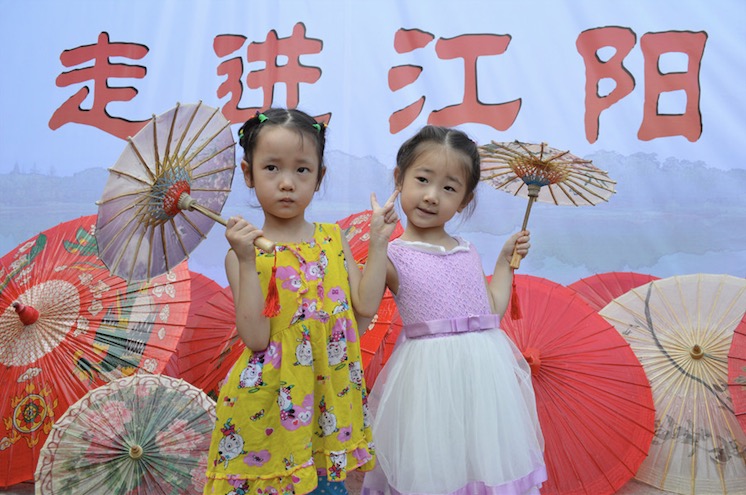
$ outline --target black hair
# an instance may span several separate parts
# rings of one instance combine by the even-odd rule
[[[474,196],[475,191],[480,179],[480,155],[476,143],[472,140],[462,131],[446,127],[427,125],[420,129],[417,133],[402,144],[397,154],[396,161],[396,168],[398,172],[397,187],[403,181],[405,173],[425,149],[426,144],[438,144],[462,153],[466,170],[466,182],[465,200],[471,200]],[[470,212],[473,207],[473,202],[468,209]]]
[[[261,129],[268,126],[284,126],[295,130],[303,137],[309,137],[316,145],[317,154],[319,166],[317,180],[317,185],[322,182],[324,165],[323,159],[325,144],[326,125],[318,122],[312,117],[303,111],[296,109],[270,108],[247,120],[240,129],[238,133],[240,146],[244,149],[244,160],[249,164],[248,169],[249,178],[253,181],[253,169],[252,164],[253,154]]]

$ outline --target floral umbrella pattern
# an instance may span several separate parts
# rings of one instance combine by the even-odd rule
[[[202,392],[182,380],[164,376],[140,374],[119,379],[92,391],[69,408],[55,425],[41,452],[36,474],[37,494],[58,495],[85,493],[117,493],[135,495],[148,495],[156,493],[177,495],[202,493],[206,479],[207,455],[215,419],[215,403]]]
[[[189,303],[190,277],[185,265],[148,283],[127,284],[123,279],[112,275],[96,255],[97,249],[93,231],[97,216],[92,215],[60,224],[37,235],[0,259],[0,380],[4,385],[0,393],[0,465],[7,468],[0,471],[0,487],[32,479],[38,453],[54,422],[69,406],[91,389],[117,378],[143,371],[159,373],[173,353],[186,320]]]

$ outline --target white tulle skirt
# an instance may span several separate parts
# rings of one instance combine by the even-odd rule
[[[529,367],[516,347],[503,331],[494,329],[456,335],[406,340],[399,344],[379,376],[370,394],[369,405],[374,416],[373,434],[378,462],[377,470],[366,475],[363,493],[442,494],[515,494],[538,493],[538,487],[546,478],[543,456],[543,440],[538,420]]]

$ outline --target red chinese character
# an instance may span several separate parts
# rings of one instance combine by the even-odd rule
[[[604,27],[585,31],[580,34],[576,42],[576,46],[585,63],[586,71],[585,98],[585,123],[586,139],[592,144],[598,139],[599,129],[599,118],[601,113],[623,98],[631,93],[635,85],[635,80],[623,65],[624,58],[630,53],[636,42],[636,34],[628,28],[616,27]],[[598,82],[605,78],[612,79],[615,84],[614,88],[607,96],[600,96],[598,92]],[[605,61],[599,59],[598,52],[605,47],[611,47],[615,49],[614,55]]]
[[[241,79],[243,75],[243,59],[236,57],[223,62],[218,67],[218,74],[227,76],[226,80],[219,86],[217,94],[221,98],[231,93],[230,101],[221,109],[227,119],[233,122],[242,122],[254,115],[257,110],[270,107],[273,102],[275,84],[283,83],[286,88],[286,107],[297,108],[300,98],[299,93],[300,83],[312,84],[318,81],[322,71],[317,67],[300,64],[300,55],[320,54],[323,44],[321,40],[306,37],[306,31],[304,23],[296,23],[290,37],[279,38],[275,29],[269,32],[264,42],[250,42],[247,48],[246,57],[247,62],[263,62],[266,67],[249,72],[246,78],[247,86],[252,89],[261,89],[263,93],[263,106],[242,108],[238,106],[243,94],[243,85]],[[214,42],[214,51],[220,57],[225,57],[239,50],[245,42],[246,37],[235,35],[218,35]],[[327,124],[331,117],[331,112],[316,118]],[[278,59],[287,59],[286,63],[280,64]]]
[[[501,131],[510,127],[515,120],[521,105],[521,99],[499,104],[486,104],[478,100],[477,59],[481,56],[504,54],[510,41],[510,35],[470,34],[447,39],[442,37],[436,42],[435,51],[439,58],[444,60],[460,58],[464,59],[464,96],[462,102],[431,112],[428,118],[428,124],[452,126],[471,122],[485,124]],[[394,46],[398,53],[404,53],[422,48],[435,38],[432,34],[417,30],[409,30],[401,29],[395,35]],[[425,96],[393,113],[389,120],[391,134],[399,132],[412,123],[421,113],[425,100]],[[421,67],[409,65],[392,67],[389,72],[389,87],[393,92],[415,82],[422,71]]]
[[[646,141],[661,137],[681,135],[693,143],[702,135],[702,122],[699,104],[700,98],[699,71],[707,37],[706,32],[661,32],[642,35],[640,46],[644,56],[645,86],[644,115],[638,134],[639,139]],[[683,114],[662,114],[658,112],[658,101],[661,93],[682,90],[686,93],[686,106]],[[685,72],[660,73],[659,62],[662,53],[681,52],[688,56],[688,66]]]
[[[73,67],[93,60],[92,66],[77,69],[61,73],[56,80],[56,86],[61,87],[92,80],[94,88],[93,102],[90,109],[82,109],[81,105],[90,93],[90,87],[84,86],[58,108],[49,121],[49,127],[54,130],[67,123],[73,122],[93,126],[122,139],[133,136],[144,126],[147,121],[133,121],[109,115],[106,109],[107,104],[114,101],[130,101],[139,93],[135,87],[111,87],[108,83],[110,78],[145,78],[146,68],[138,65],[116,64],[109,61],[109,57],[120,57],[138,60],[143,58],[148,52],[148,47],[133,43],[110,43],[108,33],[101,32],[95,45],[87,45],[64,51],[59,58],[65,67]]]

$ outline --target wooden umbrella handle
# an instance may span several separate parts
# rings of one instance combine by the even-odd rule
[[[197,211],[226,227],[227,221],[222,217],[207,209],[202,206],[187,193],[182,193],[177,204],[181,210]],[[275,243],[265,237],[261,236],[254,239],[254,245],[258,248],[267,253],[273,253],[275,248]]]
[[[525,231],[527,227],[530,212],[533,204],[538,197],[539,191],[541,186],[534,184],[528,184],[529,194],[529,198],[522,225],[521,231]],[[522,258],[517,252],[517,243],[514,247],[510,263],[510,267],[514,269],[519,269]]]

